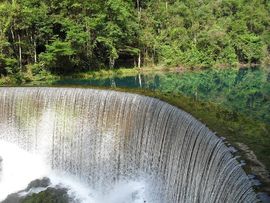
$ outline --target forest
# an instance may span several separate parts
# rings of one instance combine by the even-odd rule
[[[241,64],[270,64],[270,1],[266,0],[160,0],[78,0],[3,0],[0,4],[0,74],[2,78],[11,78],[17,81],[30,80],[34,77],[48,77],[52,74],[64,75],[94,70],[111,69],[122,67],[138,68],[151,67],[159,65],[163,67],[182,67],[186,68],[201,67],[220,67],[233,66]]]

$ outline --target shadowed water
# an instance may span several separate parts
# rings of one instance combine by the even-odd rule
[[[87,183],[93,191],[97,191],[101,194],[111,194],[105,202],[109,202],[122,195],[123,187],[121,183],[126,182],[137,183],[130,187],[128,183],[125,188],[136,187],[136,184],[143,185],[143,198],[132,192],[132,198],[152,203],[200,202],[204,203],[219,202],[257,202],[256,196],[252,188],[248,177],[230,151],[221,140],[204,125],[195,119],[191,115],[161,101],[151,98],[132,94],[107,91],[84,89],[58,88],[0,88],[0,140],[15,144],[25,150],[42,156],[48,166],[58,171],[65,171]]]

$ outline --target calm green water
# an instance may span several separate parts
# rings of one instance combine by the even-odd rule
[[[141,88],[153,90],[157,90],[161,92],[168,93],[173,95],[178,94],[194,98],[194,100],[212,102],[238,113],[244,114],[253,118],[270,124],[270,73],[261,69],[254,68],[235,70],[236,69],[219,70],[210,70],[198,72],[188,72],[179,74],[175,73],[163,73],[131,76],[125,77],[116,77],[96,79],[66,79],[55,82],[54,85],[71,85],[90,86],[113,87],[136,88]]]

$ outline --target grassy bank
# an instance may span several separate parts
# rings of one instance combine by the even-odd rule
[[[145,74],[171,72],[178,72],[183,71],[183,69],[175,68],[167,68],[157,66],[153,67],[133,68],[106,69],[98,70],[75,73],[68,75],[62,75],[52,74],[48,72],[43,72],[39,74],[35,75],[28,73],[20,74],[22,75],[4,76],[0,77],[0,86],[7,86],[30,85],[50,85],[60,80],[77,79],[94,79],[92,78],[99,79],[113,77],[123,77],[134,76],[138,74]],[[185,71],[189,71],[187,68]]]
[[[132,68],[125,68],[109,69],[105,69],[75,73],[69,76],[66,76],[66,78],[100,78],[111,77],[115,76],[118,77],[122,77],[133,76],[137,74],[142,74],[161,73],[172,72],[179,73],[191,71],[200,71],[213,68],[214,69],[221,70],[219,69],[233,68],[237,69],[242,68],[247,68],[259,66],[259,64],[235,64],[234,66],[227,64],[218,64],[215,66],[207,68],[203,66],[198,65],[194,66],[186,66],[182,65],[178,66],[171,66],[173,67],[158,65],[147,66],[139,68],[136,67]]]
[[[52,84],[57,81],[67,79],[91,79],[93,78],[98,79],[112,77],[123,77],[134,76],[138,74],[166,73],[170,72],[181,73],[192,71],[200,71],[208,69],[215,69],[220,70],[222,69],[233,68],[237,69],[242,68],[247,68],[251,67],[258,66],[258,64],[235,64],[234,66],[223,64],[218,64],[210,68],[206,68],[203,66],[198,65],[196,66],[185,66],[183,65],[170,67],[168,66],[157,65],[147,66],[139,68],[136,67],[132,68],[126,68],[108,69],[110,68],[104,69],[87,71],[74,73],[66,75],[53,74],[47,71],[41,71],[36,74],[34,74],[32,70],[11,75],[5,76],[0,76],[0,86],[8,86],[25,85],[29,84],[34,85]],[[268,65],[264,67],[269,67]]]

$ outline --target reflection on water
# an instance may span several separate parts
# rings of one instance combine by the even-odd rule
[[[234,112],[242,113],[270,124],[270,74],[258,68],[248,69],[247,68],[238,70],[233,69],[221,70],[210,70],[198,72],[188,72],[179,74],[175,73],[142,74],[133,76],[104,78],[98,79],[77,79],[61,80],[55,83],[55,85],[71,85],[92,86],[113,87],[136,88],[155,90],[170,94],[179,94],[194,98],[193,100],[213,102],[229,109]]]

